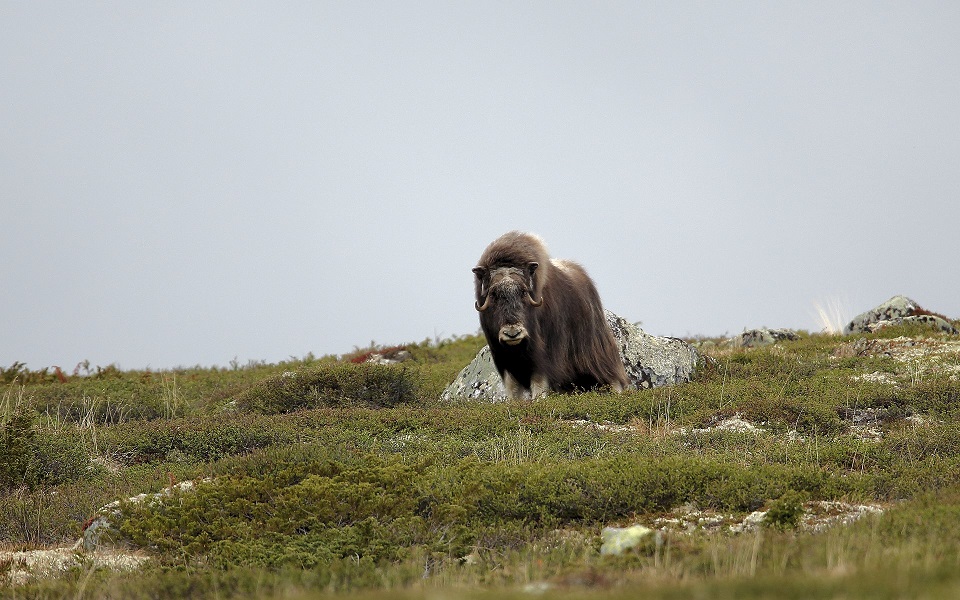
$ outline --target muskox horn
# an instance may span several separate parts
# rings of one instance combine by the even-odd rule
[[[490,302],[490,296],[491,295],[487,294],[482,305],[477,300],[475,303],[475,307],[477,311],[482,312],[488,309]]]
[[[489,290],[485,289],[484,280],[487,272],[486,268],[479,266],[472,269],[477,279],[478,295],[484,298],[482,306],[479,301],[475,301],[475,307],[477,311],[484,312],[489,306]]]
[[[535,300],[532,295],[528,293],[527,295],[529,303],[534,307],[539,307],[543,304],[543,300],[542,296],[539,300]]]

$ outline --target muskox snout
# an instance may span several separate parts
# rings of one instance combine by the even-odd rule
[[[499,334],[499,340],[504,344],[513,346],[522,342],[527,336],[527,332],[524,326],[519,324],[515,324],[511,325],[506,325],[501,328]]]

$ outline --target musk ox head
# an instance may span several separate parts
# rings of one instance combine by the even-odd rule
[[[529,337],[526,314],[529,309],[539,308],[543,303],[542,297],[538,297],[535,275],[540,263],[531,260],[524,267],[502,266],[491,270],[487,267],[480,266],[473,268],[476,278],[477,297],[474,306],[479,312],[484,313],[482,319],[498,332],[498,340],[509,347],[519,345]]]
[[[519,346],[530,339],[530,311],[539,309],[544,301],[541,294],[550,264],[546,251],[541,240],[530,234],[513,232],[502,237],[488,248],[473,271],[475,275],[476,308],[481,314],[481,322],[488,337],[494,335],[499,342],[507,346]]]

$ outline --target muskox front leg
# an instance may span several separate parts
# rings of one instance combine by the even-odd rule
[[[514,377],[509,371],[503,371],[503,380],[507,395],[507,398],[512,400],[524,398],[524,388]]]
[[[531,398],[536,399],[546,395],[550,389],[549,382],[544,374],[536,373],[531,377]]]

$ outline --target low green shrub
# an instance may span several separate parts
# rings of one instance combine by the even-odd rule
[[[94,469],[77,434],[69,430],[59,430],[39,429],[37,423],[38,419],[35,413],[20,406],[0,421],[0,491],[24,487],[32,489],[39,485],[55,485],[72,481],[91,474]]]
[[[34,415],[18,406],[15,410],[11,411],[0,420],[0,489],[8,489],[25,485],[33,485],[37,476],[33,450],[36,443],[36,432],[33,426]]]
[[[149,463],[166,460],[211,462],[232,455],[240,454],[277,444],[290,443],[296,440],[299,433],[295,423],[273,417],[246,413],[225,414],[187,417],[178,419],[132,422],[99,428],[99,443],[106,454],[121,458],[127,464]]]
[[[296,565],[311,566],[352,556],[369,557],[375,562],[400,560],[414,551],[454,558],[468,554],[481,533],[495,527],[504,531],[535,531],[539,536],[564,526],[617,522],[639,514],[662,512],[691,501],[703,507],[746,512],[795,490],[821,498],[836,498],[851,492],[853,477],[834,477],[819,469],[773,465],[747,469],[718,461],[675,456],[659,460],[619,457],[558,463],[505,465],[464,459],[455,464],[407,463],[400,457],[384,459],[370,454],[334,460],[324,458],[324,449],[288,454],[283,463],[275,452],[272,471],[263,472],[254,456],[245,461],[249,466],[154,503],[124,504],[120,530],[135,545],[156,549],[171,560],[213,561],[221,567],[244,565],[277,567]]]
[[[349,465],[333,461],[292,464],[261,477],[226,476],[154,503],[122,504],[123,516],[118,523],[119,531],[135,544],[156,549],[178,560],[204,558],[220,565],[293,566],[309,567],[347,557],[369,557],[373,562],[400,560],[413,547],[460,557],[469,552],[469,540],[462,525],[451,523],[451,516],[463,517],[465,513],[448,499],[426,494],[427,467],[373,459],[361,464]]]
[[[931,413],[938,415],[955,417],[960,414],[960,381],[944,376],[927,378],[915,385],[905,392],[906,402],[911,408],[923,413]]]
[[[351,406],[364,406],[374,408],[384,408],[417,401],[420,387],[418,373],[415,369],[404,366],[342,363],[323,365],[319,367],[297,371],[289,371],[268,378],[254,385],[236,398],[237,408],[269,414],[286,413],[309,408]]]
[[[805,499],[804,495],[794,490],[789,490],[773,503],[766,513],[763,521],[766,526],[782,530],[789,530],[797,528],[804,514],[804,508],[803,504]]]

